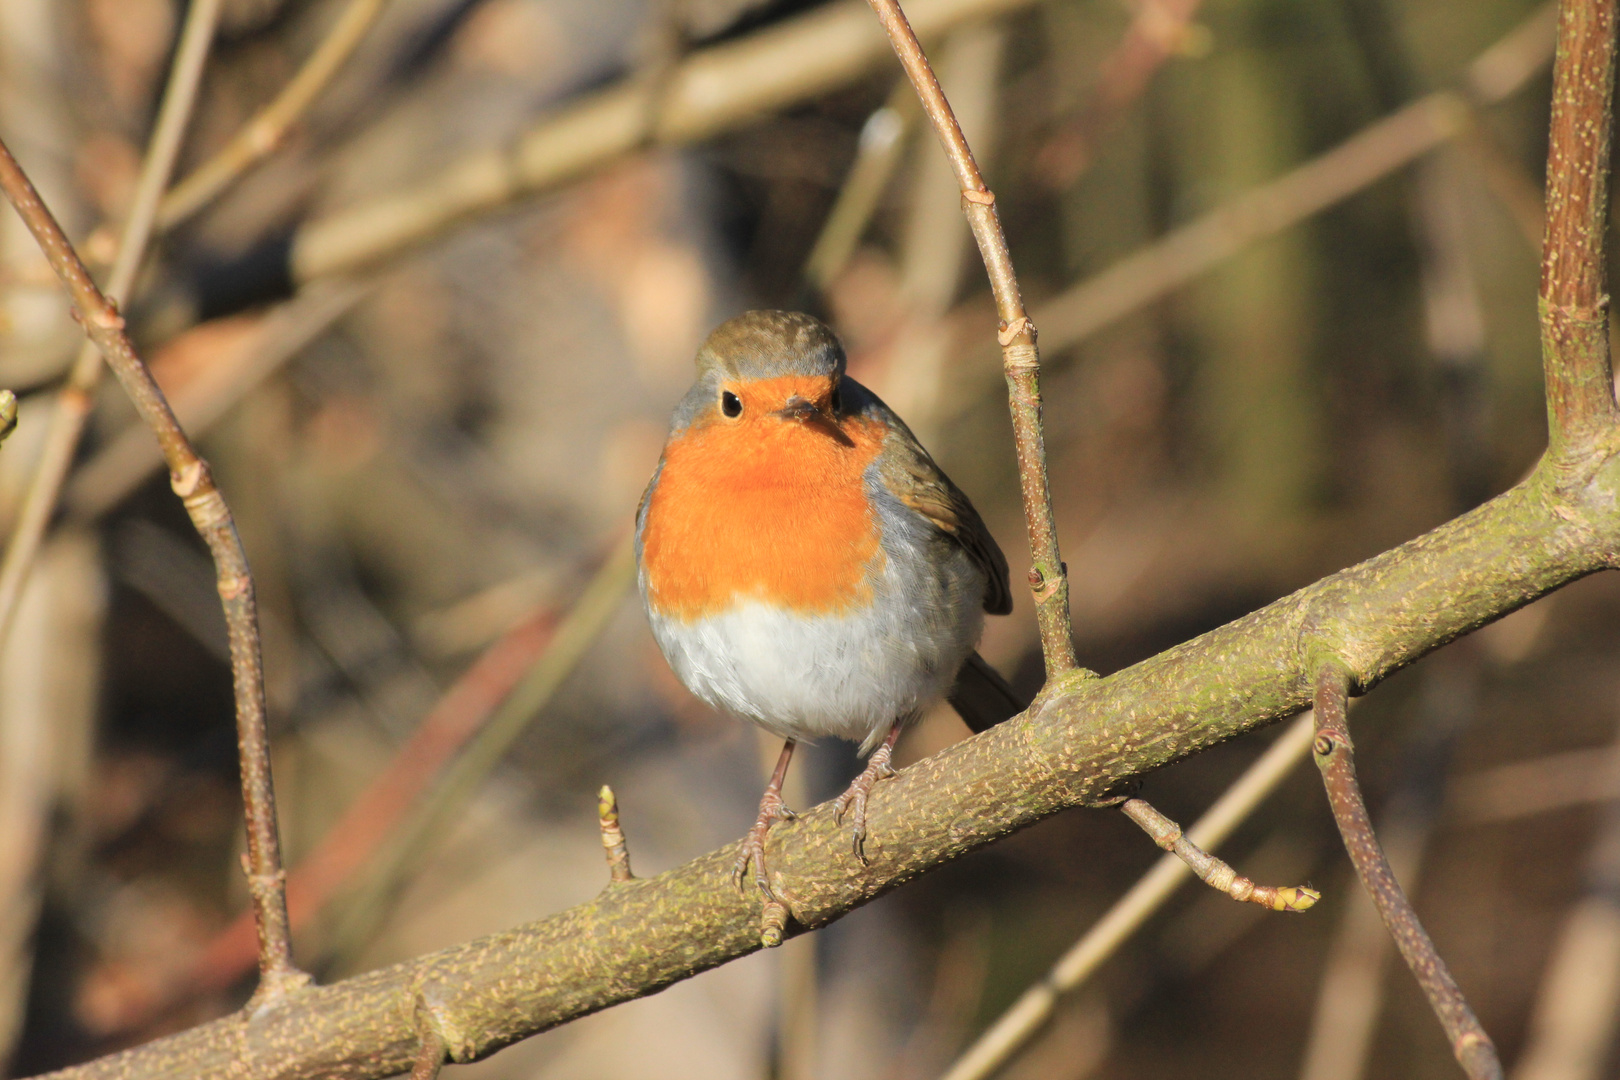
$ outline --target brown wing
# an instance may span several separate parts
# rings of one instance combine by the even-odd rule
[[[879,402],[891,427],[885,460],[880,470],[886,486],[904,504],[927,519],[964,549],[970,558],[986,575],[988,582],[983,606],[987,613],[1001,615],[1011,613],[1012,603],[1007,562],[1000,548],[966,495],[947,477],[902,421]]]

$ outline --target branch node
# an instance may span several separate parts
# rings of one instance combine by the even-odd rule
[[[1006,350],[1022,337],[1026,343],[1033,346],[1037,338],[1037,331],[1031,320],[1026,316],[1021,316],[1010,322],[999,322],[997,336],[998,344]]]
[[[428,1003],[424,994],[419,990],[416,997],[414,1010],[419,1047],[410,1075],[411,1080],[436,1080],[447,1058],[454,1059],[449,1040],[442,1026],[439,1012]]]
[[[229,510],[219,492],[209,482],[203,490],[184,498],[183,503],[194,525],[205,537],[210,532],[228,524],[230,520]]]
[[[208,473],[206,463],[201,458],[194,458],[177,471],[171,473],[171,489],[183,500],[189,498],[198,491]]]
[[[995,197],[992,191],[986,189],[964,188],[961,192],[961,198],[966,203],[986,207],[993,206],[995,202]]]
[[[762,912],[760,942],[763,948],[773,948],[781,945],[785,937],[786,925],[789,913],[786,905],[778,899],[772,899],[765,902]]]
[[[123,331],[126,325],[125,320],[118,311],[113,300],[107,296],[104,306],[92,308],[87,314],[85,321],[92,326],[110,333]]]
[[[620,824],[616,796],[610,786],[604,784],[599,791],[598,813],[601,837],[610,873],[610,887],[635,880],[630,865],[626,840]]]
[[[1005,345],[1003,349],[1003,365],[1005,373],[1011,377],[1038,372],[1039,368],[1039,354],[1035,345],[1027,341]]]

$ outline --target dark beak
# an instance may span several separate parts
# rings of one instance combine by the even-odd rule
[[[798,421],[827,435],[844,446],[854,446],[852,440],[839,428],[834,420],[808,399],[796,395],[791,397],[783,408],[776,411],[775,415],[790,420]]]

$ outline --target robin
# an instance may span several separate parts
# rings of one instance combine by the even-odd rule
[[[946,693],[971,727],[978,731],[1021,710],[1023,703],[975,651],[985,613],[1007,614],[1012,604],[1005,557],[967,497],[950,481],[902,421],[873,392],[845,374],[845,353],[831,329],[805,314],[754,310],[719,325],[697,351],[697,381],[675,409],[670,434],[637,515],[639,587],[657,643],[676,675],[698,698],[786,739],[737,862],[734,878],[741,888],[751,861],[761,893],[774,900],[765,870],[764,841],[773,823],[794,816],[782,803],[781,787],[797,742],[827,735],[855,741],[870,762],[835,804],[835,820],[852,819],[854,854],[864,862],[868,799],[878,781],[893,775],[892,752],[902,728]]]

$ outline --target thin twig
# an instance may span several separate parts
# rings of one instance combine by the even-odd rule
[[[235,133],[226,145],[174,186],[163,199],[157,211],[157,228],[165,233],[206,205],[251,167],[274,151],[353,53],[384,8],[388,0],[352,0],[325,37],[279,94]]]
[[[1048,679],[1077,667],[1069,619],[1067,571],[1060,554],[1048,482],[1038,377],[1039,365],[1036,327],[1027,316],[991,190],[987,188],[967,143],[916,36],[896,0],[870,1],[950,160],[962,193],[962,206],[986,267],[999,316],[998,336],[1008,388],[1021,488],[1032,557],[1028,578],[1033,593]]]
[[[1402,749],[1396,779],[1379,816],[1378,833],[1393,876],[1412,889],[1423,871],[1425,853],[1438,815],[1444,783],[1456,741],[1476,714],[1482,659],[1475,639],[1465,639],[1431,662],[1424,671],[1420,710],[1422,714]],[[1349,897],[1322,970],[1313,1017],[1300,1071],[1300,1080],[1363,1080],[1386,995],[1385,973],[1392,942],[1375,905],[1364,895]]]
[[[1550,451],[1555,458],[1613,428],[1617,415],[1609,350],[1608,301],[1604,249],[1607,227],[1609,166],[1616,35],[1616,0],[1563,0],[1560,4],[1548,157],[1546,194],[1547,216],[1541,270],[1540,303]]]
[[[1503,1073],[1493,1044],[1473,1013],[1394,876],[1373,831],[1356,776],[1345,715],[1350,678],[1343,669],[1327,663],[1316,676],[1314,705],[1317,731],[1313,750],[1341,836],[1354,866],[1398,948],[1424,992],[1451,1043],[1453,1053],[1471,1080],[1499,1079]]]
[[[259,931],[260,1001],[272,1001],[309,982],[309,977],[293,966],[266,727],[262,665],[253,580],[230,512],[204,461],[198,456],[126,334],[122,317],[96,286],[80,258],[8,149],[0,142],[0,184],[67,289],[78,318],[163,448],[173,487],[213,557],[230,640],[247,842],[246,867]]]
[[[124,304],[144,259],[160,197],[167,183],[187,129],[223,0],[199,0],[189,8],[127,218],[121,234],[106,293],[115,309]],[[22,591],[54,511],[104,370],[101,353],[91,341],[82,346],[64,384],[57,392],[38,464],[31,478],[16,523],[0,563],[0,646],[5,642]]]
[[[1061,995],[1074,991],[1092,974],[1193,874],[1189,865],[1175,855],[1165,855],[1071,947],[1042,979],[1033,985],[962,1054],[944,1075],[944,1080],[984,1080],[1012,1058],[1049,1020]],[[1314,734],[1314,719],[1307,713],[1286,729],[1186,833],[1188,840],[1205,850],[1217,847],[1243,822],[1309,752]]]
[[[1186,836],[1179,825],[1140,798],[1132,798],[1122,804],[1122,811],[1152,837],[1156,844],[1182,861],[1200,880],[1237,901],[1248,902],[1279,912],[1302,912],[1312,907],[1320,898],[1320,893],[1312,888],[1289,886],[1261,886],[1240,875],[1228,864],[1211,854]]]
[[[631,869],[626,839],[620,823],[616,796],[610,786],[604,784],[599,792],[598,813],[601,838],[610,874],[610,883],[621,884],[635,879]]]

